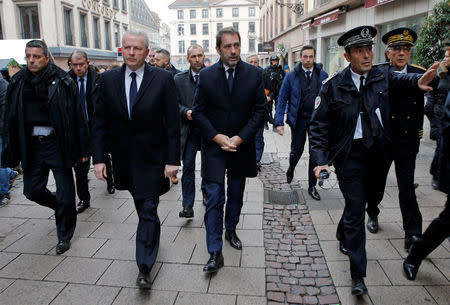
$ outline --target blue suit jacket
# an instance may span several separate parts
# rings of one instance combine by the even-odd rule
[[[287,74],[283,81],[278,98],[278,101],[276,109],[275,122],[276,126],[284,126],[284,113],[286,108],[286,104],[288,104],[287,118],[286,123],[293,128],[296,126],[297,118],[299,111],[303,105],[304,101],[300,98],[302,96],[300,83],[301,63],[296,66],[294,70]],[[318,82],[312,86],[318,86],[319,92],[323,82],[329,75],[324,71],[315,63],[313,73],[318,74]]]
[[[240,60],[237,64],[233,81],[232,93],[229,91],[222,61],[220,59],[217,63],[200,71],[200,75],[194,99],[194,104],[192,116],[194,123],[200,128],[203,139],[201,148],[202,156],[202,178],[223,184],[226,169],[230,175],[237,177],[256,177],[256,166],[254,137],[258,129],[262,126],[266,113],[265,107],[267,99],[265,95],[262,74],[262,70]],[[225,152],[212,139],[218,134],[223,134],[231,137],[237,135],[245,141],[238,147],[237,152]]]

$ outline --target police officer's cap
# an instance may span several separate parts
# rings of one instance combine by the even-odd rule
[[[375,27],[364,25],[366,26],[360,26],[352,29],[340,36],[337,42],[339,46],[348,47],[353,47],[364,46],[373,44],[373,38],[377,35],[377,31]]]
[[[417,39],[417,35],[415,31],[410,28],[405,27],[401,27],[390,31],[383,35],[382,39],[383,43],[384,43],[389,47],[400,45],[414,45],[414,44]]]
[[[272,55],[270,58],[271,61],[278,60],[279,60],[279,57],[276,55]]]

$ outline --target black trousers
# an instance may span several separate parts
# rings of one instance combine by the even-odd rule
[[[298,117],[295,128],[291,128],[291,142],[290,151],[289,165],[294,170],[303,153],[307,135],[307,133],[309,137],[309,124],[310,120],[308,118],[304,118]],[[310,154],[308,168],[308,186],[312,187],[316,186],[317,180],[313,170],[315,166]]]
[[[441,244],[444,240],[450,236],[450,195],[448,195],[444,210],[440,214],[436,219],[434,219],[425,231],[423,235],[423,242],[416,244],[412,247],[411,251],[406,260],[410,263],[417,265],[419,265],[422,260]]]
[[[159,197],[140,200],[136,199],[132,193],[134,200],[135,206],[139,219],[136,237],[136,261],[140,272],[149,273],[155,263],[158,252],[160,240],[160,221],[158,216],[157,209],[159,202]]]
[[[345,208],[337,229],[337,238],[343,242],[349,253],[351,275],[353,279],[365,277],[366,275],[367,259],[365,245],[366,239],[364,221],[366,204],[369,198],[383,196],[380,193],[380,179],[382,179],[386,165],[386,161],[383,155],[383,151],[375,145],[370,149],[366,149],[362,144],[360,140],[354,140],[352,144],[352,148],[347,159],[340,164],[335,164],[337,176],[340,188],[345,200]]]
[[[412,235],[420,235],[422,232],[422,217],[415,194],[414,177],[416,158],[416,154],[413,153],[409,154],[405,154],[399,157],[389,160],[389,165],[386,169],[386,176],[383,181],[386,181],[389,169],[393,161],[394,163],[399,193],[399,202],[402,215],[403,224],[403,228],[405,232],[405,237],[409,237]],[[373,200],[368,202],[367,211],[368,215],[371,217],[377,216],[380,212],[378,205],[381,200],[377,202]]]
[[[24,194],[26,198],[39,204],[53,209],[55,213],[58,241],[69,241],[74,234],[76,222],[75,194],[72,168],[64,167],[59,151],[57,149],[55,138],[40,140],[33,136],[29,142],[28,161],[28,167],[23,169]],[[47,188],[49,170],[52,170],[56,185],[56,194],[50,192]]]
[[[90,157],[89,160],[85,162],[79,162],[75,164],[74,169],[76,181],[76,188],[77,194],[80,200],[90,201],[90,196],[88,184],[88,174],[90,167]],[[111,162],[111,158],[109,154],[107,154],[104,156],[106,167],[107,177],[106,179],[108,187],[113,184],[112,166]]]

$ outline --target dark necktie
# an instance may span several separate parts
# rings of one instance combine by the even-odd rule
[[[197,75],[194,75],[195,84],[197,84],[198,83],[199,75],[195,74]]]
[[[311,71],[307,71],[305,72],[306,74],[307,82],[307,86],[308,88],[311,82]]]
[[[373,134],[371,126],[371,123],[368,111],[367,111],[364,100],[364,76],[360,76],[360,85],[361,107],[361,119],[362,131],[363,135],[362,142],[365,147],[368,148],[372,147],[373,143],[374,143],[373,138]]]
[[[231,69],[231,68],[227,70],[228,74],[228,80],[227,78],[228,83],[228,87],[230,92],[231,93],[233,85],[233,75],[234,69]]]
[[[129,99],[130,117],[131,117],[132,110],[136,99],[137,93],[137,89],[136,74],[135,72],[131,72],[130,75],[132,79],[131,86],[130,84]]]
[[[80,86],[80,95],[82,103],[82,105],[84,109],[86,115],[86,119],[89,120],[87,108],[87,104],[85,92],[84,78],[79,78]]]

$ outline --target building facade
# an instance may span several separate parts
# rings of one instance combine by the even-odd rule
[[[144,0],[130,0],[130,29],[140,31],[147,33],[149,40],[149,46],[152,47],[158,45],[160,41],[159,33],[160,31],[160,24],[158,15],[151,11],[148,6]]]
[[[185,58],[187,49],[190,45],[197,44],[201,45],[205,51],[207,65],[215,62],[220,58],[215,49],[215,38],[218,31],[224,27],[232,26],[239,30],[241,38],[241,58],[245,59],[249,54],[253,54],[257,52],[257,45],[259,37],[259,13],[257,0],[177,0],[169,5],[170,16],[169,23],[171,38],[170,50],[172,62],[180,69],[186,69],[188,65]]]
[[[129,0],[69,0],[65,1],[55,0],[38,1],[4,0],[0,2],[1,31],[3,39],[28,39],[41,38],[45,40],[57,64],[67,70],[67,58],[74,50],[79,49],[86,51],[92,62],[98,65],[117,63],[117,49],[120,45],[122,35],[129,29]]]
[[[385,45],[381,42],[381,37],[388,31],[396,27],[407,26],[419,31],[425,19],[440,0],[308,0],[291,1],[302,6],[302,12],[295,15],[295,24],[286,27],[282,27],[289,24],[288,16],[294,17],[291,13],[282,10],[280,3],[287,5],[288,1],[272,0],[260,0],[261,14],[261,22],[263,42],[272,42],[275,47],[274,53],[280,53],[276,46],[282,46],[286,55],[284,64],[288,64],[291,68],[300,62],[300,48],[307,44],[313,45],[317,50],[316,61],[322,63],[325,70],[330,74],[343,69],[347,64],[343,56],[344,50],[336,44],[339,36],[351,28],[361,25],[371,25],[377,27],[378,33],[375,39],[374,52],[374,62],[384,62]],[[268,64],[268,55],[263,58],[263,64]],[[277,19],[270,19],[274,15]]]

